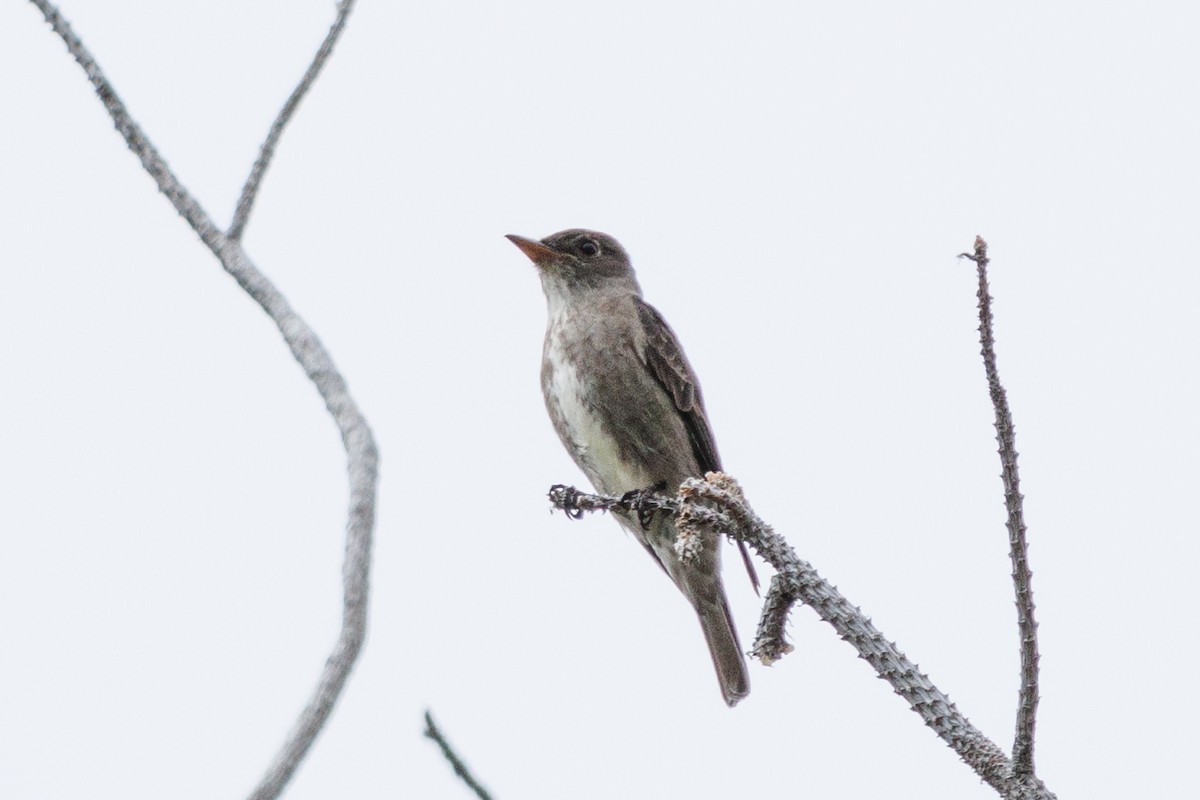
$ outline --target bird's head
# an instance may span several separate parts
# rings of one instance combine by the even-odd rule
[[[606,234],[582,229],[569,229],[550,235],[539,241],[515,235],[506,236],[537,266],[547,298],[560,294],[575,297],[596,291],[641,293],[628,254],[616,239]]]

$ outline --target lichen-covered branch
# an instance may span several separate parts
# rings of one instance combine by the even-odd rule
[[[223,267],[275,322],[290,350],[318,390],[338,428],[346,450],[350,492],[343,574],[343,625],[314,692],[252,797],[256,800],[268,800],[278,797],[326,722],[360,652],[365,637],[371,545],[373,535],[378,465],[378,452],[371,430],[350,394],[343,378],[313,330],[290,306],[278,289],[253,265],[236,239],[226,237],[173,173],[164,159],[138,126],[88,50],[55,6],[45,0],[32,0],[88,77],[119,133],[164,194],[218,259]]]
[[[284,129],[295,113],[301,101],[315,82],[337,43],[356,0],[340,0],[334,22],[302,78],[284,104],[273,123],[261,147],[260,152],[242,189],[227,236],[231,239],[240,240],[257,196],[258,191]]]
[[[688,479],[673,498],[643,491],[620,498],[587,494],[566,486],[553,486],[549,494],[552,505],[577,518],[587,511],[620,509],[634,514],[655,511],[676,514],[680,537],[696,537],[701,528],[745,542],[777,571],[770,584],[751,654],[768,664],[792,650],[784,638],[784,628],[789,612],[797,601],[809,606],[859,652],[929,726],[985,781],[1003,797],[1024,800],[1050,800],[1055,796],[1031,774],[1018,774],[1007,755],[977,729],[931,681],[851,603],[817,573],[810,563],[799,559],[792,547],[754,512],[734,478],[722,473],[710,473],[703,479]]]
[[[434,722],[431,713],[427,710],[424,716],[426,724],[424,735],[438,744],[443,754],[455,773],[476,795],[481,800],[491,800],[491,796],[483,786],[476,780],[460,757],[456,753]]]
[[[995,417],[1006,509],[1021,646],[1020,688],[1012,759],[1018,774],[1033,774],[1036,713],[1039,697],[1039,657],[1031,572],[1028,560],[1028,550],[1015,442],[1015,429],[1005,390],[999,380],[993,336],[993,320],[987,276],[988,258],[986,241],[977,235],[973,254],[961,254],[976,263],[978,278],[977,296],[980,322],[979,329],[982,355]]]

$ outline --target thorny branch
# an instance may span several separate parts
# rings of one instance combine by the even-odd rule
[[[122,137],[158,186],[227,271],[275,322],[293,355],[315,385],[339,429],[347,454],[350,494],[343,571],[343,625],[314,692],[251,798],[255,800],[272,800],[280,795],[326,722],[350,674],[365,639],[371,548],[375,517],[378,453],[374,438],[333,361],[312,329],[290,306],[278,289],[254,266],[235,237],[225,235],[181,183],[135,121],[92,56],[55,6],[46,0],[32,0],[86,74]],[[338,31],[348,11],[348,2],[339,9]]]
[[[1024,517],[1015,444],[1015,428],[1008,404],[1006,392],[999,380],[993,336],[993,321],[987,276],[988,258],[986,241],[977,235],[973,254],[960,254],[976,263],[978,278],[978,300],[981,348],[994,414],[1001,462],[1010,546],[1021,646],[1021,676],[1013,753],[1014,766],[1018,774],[1034,774],[1034,738],[1037,706],[1039,699],[1039,658],[1035,614]]]
[[[797,600],[810,607],[860,653],[929,726],[986,782],[1005,798],[1049,800],[1055,797],[1034,775],[1016,773],[1013,763],[999,747],[980,732],[930,680],[853,605],[817,573],[810,563],[800,560],[791,546],[753,511],[736,481],[725,473],[708,473],[704,479],[685,480],[675,497],[640,492],[620,498],[585,493],[564,485],[553,486],[548,495],[553,506],[575,517],[589,511],[617,509],[633,513],[659,511],[676,515],[680,540],[708,531],[744,541],[776,570],[769,587],[751,654],[768,665],[792,649],[784,639],[784,628],[789,612]]]

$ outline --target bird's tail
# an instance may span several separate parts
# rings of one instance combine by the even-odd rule
[[[694,604],[710,652],[725,701],[731,707],[748,695],[750,690],[747,665],[738,638],[727,600],[722,587],[718,583],[716,600],[700,600]]]

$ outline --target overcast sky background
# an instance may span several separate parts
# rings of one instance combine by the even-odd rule
[[[584,481],[554,437],[537,387],[545,304],[532,266],[503,236],[589,226],[616,235],[631,253],[647,297],[673,324],[700,375],[722,457],[760,513],[934,679],[979,728],[1008,750],[1014,725],[1018,654],[998,460],[977,337],[973,266],[955,259],[981,233],[991,244],[999,364],[1016,419],[1043,655],[1038,771],[1060,798],[1180,797],[1193,788],[1197,714],[1196,645],[1197,344],[1200,8],[1193,3],[407,3],[366,2],[359,6],[329,66],[284,138],[245,236],[246,249],[328,346],[379,439],[382,463],[369,641],[346,693],[287,797],[467,797],[435,748],[420,735],[427,706],[496,798],[994,796],[810,610],[793,614],[794,653],[769,669],[751,664],[752,696],[732,712],[722,704],[694,615],[642,550],[608,518],[571,522],[546,510],[549,484]],[[227,277],[128,152],[80,70],[31,5],[0,4],[0,373],[0,754],[0,797],[241,798],[256,784],[309,695],[337,632],[347,487],[339,435],[268,318]],[[333,20],[332,2],[66,2],[61,8],[184,184],[225,225],[264,133]],[[725,576],[744,644],[752,640],[760,604],[730,558]]]

